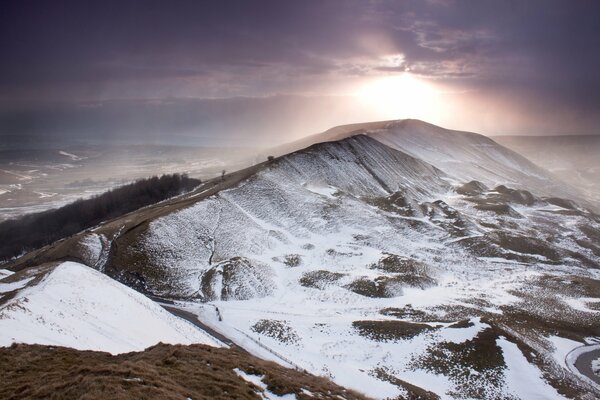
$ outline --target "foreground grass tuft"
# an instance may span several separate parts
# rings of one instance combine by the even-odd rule
[[[268,390],[279,395],[294,393],[298,399],[309,399],[302,388],[322,399],[366,399],[363,396],[336,385],[326,379],[298,371],[284,368],[274,363],[261,360],[241,351],[211,347],[204,345],[192,345],[188,346],[159,344],[144,351],[113,356],[107,353],[77,350],[59,347],[20,344],[0,349],[0,369],[2,373],[2,383],[0,387],[0,399],[187,399],[260,399],[260,389],[238,376],[233,369],[238,368],[249,374],[262,376]]]

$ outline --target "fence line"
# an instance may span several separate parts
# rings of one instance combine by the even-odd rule
[[[306,370],[291,360],[272,349],[262,343],[246,333],[236,328],[233,328],[237,331],[241,333],[246,337],[262,348],[266,350],[274,355],[279,358],[283,360],[292,366],[297,370],[304,372],[308,372]]]

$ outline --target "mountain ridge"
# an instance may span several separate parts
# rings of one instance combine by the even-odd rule
[[[464,143],[480,143],[489,151],[494,150],[500,160],[493,163],[496,168],[490,168],[489,162],[483,163],[475,157],[466,158],[453,156],[448,161],[452,163],[469,162],[473,164],[467,171],[457,174],[458,180],[464,182],[474,179],[483,181],[489,185],[494,185],[510,183],[519,187],[536,191],[540,194],[572,197],[587,206],[598,209],[598,205],[590,204],[582,193],[516,152],[499,144],[490,137],[472,132],[448,129],[416,119],[401,119],[342,125],[328,130],[273,149],[274,154],[288,153],[303,147],[319,142],[339,140],[346,137],[359,134],[368,135],[395,149],[422,159],[452,175],[452,165],[435,157],[445,150],[452,149],[451,142],[443,143],[442,141],[451,141],[459,138],[459,145],[464,147]],[[470,153],[480,153],[480,149],[471,147],[466,148],[456,147],[455,154],[464,155]],[[436,154],[426,154],[423,149],[430,151],[437,148]],[[421,137],[424,133],[430,135],[430,140],[425,140]],[[488,173],[479,172],[488,169]],[[443,148],[436,147],[441,144]]]
[[[563,352],[600,335],[598,313],[600,272],[600,216],[568,200],[541,195],[506,182],[496,186],[473,180],[456,179],[456,171],[469,173],[470,168],[439,168],[425,160],[389,146],[374,138],[382,131],[356,131],[354,126],[333,132],[353,135],[336,141],[319,143],[204,184],[194,192],[126,215],[11,263],[10,269],[19,269],[46,260],[73,257],[154,298],[170,299],[178,307],[197,316],[203,323],[254,354],[264,354],[266,348],[313,373],[328,376],[338,384],[359,390],[366,386],[376,398],[407,396],[407,384],[446,398],[527,399],[528,387],[540,389],[550,398],[590,398],[599,391],[568,371]],[[456,154],[474,156],[455,143]],[[485,363],[473,354],[485,354]],[[482,155],[480,162],[492,162]],[[528,371],[519,377],[513,372]]]

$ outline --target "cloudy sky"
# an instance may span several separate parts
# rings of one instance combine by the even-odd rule
[[[180,132],[191,137],[227,135],[237,129],[239,135],[283,142],[288,136],[273,133],[290,128],[290,138],[311,133],[333,124],[378,119],[414,117],[449,127],[491,134],[597,134],[600,121],[600,2],[591,0],[487,1],[420,0],[416,1],[150,1],[33,1],[2,1],[0,8],[0,135],[36,134],[42,131],[81,131],[88,121],[112,133],[128,131]],[[149,128],[142,122],[147,115],[166,117],[160,128]],[[189,116],[185,113],[202,114],[202,118]],[[117,118],[115,108],[123,110]]]

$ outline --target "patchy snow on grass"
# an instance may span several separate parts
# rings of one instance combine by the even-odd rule
[[[410,338],[387,341],[379,341],[360,335],[352,325],[355,320],[394,320],[394,318],[385,318],[376,311],[385,306],[403,306],[409,301],[415,304],[431,304],[430,300],[421,302],[419,298],[428,299],[435,298],[436,288],[423,291],[410,292],[408,298],[382,299],[367,299],[341,289],[331,288],[325,304],[325,292],[316,298],[309,293],[302,295],[288,285],[286,293],[282,293],[276,298],[254,299],[250,301],[226,301],[216,302],[224,320],[220,322],[211,306],[186,303],[188,310],[200,315],[200,320],[230,337],[237,343],[253,354],[289,366],[285,360],[290,359],[301,368],[316,374],[326,376],[340,385],[364,392],[375,398],[393,398],[403,394],[403,389],[389,382],[377,378],[371,373],[381,366],[390,367],[389,373],[395,377],[438,394],[444,398],[452,398],[444,394],[453,392],[453,384],[448,377],[428,371],[413,368],[411,360],[421,357],[429,347],[441,342],[463,343],[490,326],[476,318],[470,319],[470,325],[464,328],[451,328],[444,324],[431,324],[438,326],[433,330]],[[252,327],[261,319],[285,321],[300,339],[297,343],[288,342],[254,331]],[[447,298],[437,299],[443,302]]]
[[[576,215],[554,215],[517,207],[520,217],[476,210],[470,202],[452,190],[447,175],[425,163],[360,136],[350,140],[292,154],[274,166],[190,206],[151,221],[146,231],[139,237],[136,249],[145,254],[150,268],[156,268],[166,274],[145,274],[147,288],[163,296],[194,299],[200,294],[209,304],[181,303],[183,307],[254,355],[331,378],[337,383],[382,399],[407,395],[399,379],[451,399],[461,384],[451,372],[418,366],[414,360],[430,357],[435,348],[460,348],[490,327],[478,315],[497,327],[496,319],[522,308],[555,313],[542,302],[532,302],[530,287],[538,288],[548,276],[576,274],[583,264],[568,254],[570,250],[587,256],[591,265],[600,259],[570,239],[586,219]],[[515,356],[508,388],[523,391],[515,376],[526,372],[525,381],[547,386],[535,367],[525,368],[508,341],[506,356]],[[227,265],[244,266],[243,283],[258,281],[262,289],[251,296],[236,293],[240,281],[226,283],[236,269]],[[410,334],[394,332],[381,339],[356,327],[368,325],[381,329],[389,322]],[[476,166],[472,166],[491,181],[499,179]],[[213,294],[224,290],[234,294],[225,300]],[[506,176],[519,175],[519,168],[505,168]],[[585,270],[587,277],[600,276],[592,267]],[[432,327],[412,335],[409,331],[422,329],[421,321]],[[468,366],[466,374],[470,375],[486,375]],[[554,237],[553,241],[544,244],[539,238]],[[216,316],[215,306],[221,311],[222,321]],[[460,179],[465,182],[479,175],[471,175]],[[390,255],[396,262],[384,263]],[[564,285],[562,278],[552,284]]]
[[[0,346],[7,346],[14,342],[35,344],[58,345],[84,350],[107,351],[114,354],[141,350],[160,342],[175,344],[202,343],[217,346],[216,342],[208,335],[191,324],[172,315],[151,300],[131,289],[88,267],[74,262],[65,262],[50,272],[37,284],[23,289],[13,298],[0,307]]]
[[[591,313],[600,313],[600,310],[595,310],[588,307],[587,304],[589,302],[600,302],[600,298],[580,298],[566,297],[562,297],[562,300],[566,303],[572,308],[576,310]]]
[[[238,368],[235,368],[233,371],[240,377],[244,380],[248,382],[261,389],[257,394],[266,400],[295,400],[296,398],[295,394],[288,394],[281,396],[277,395],[273,393],[267,389],[267,384],[263,383],[264,375],[255,375],[249,374],[245,372]]]
[[[88,262],[91,266],[95,266],[99,262],[103,252],[105,246],[103,244],[106,240],[105,236],[94,233],[89,233],[82,238],[79,243],[83,247],[82,252],[86,262]]]

